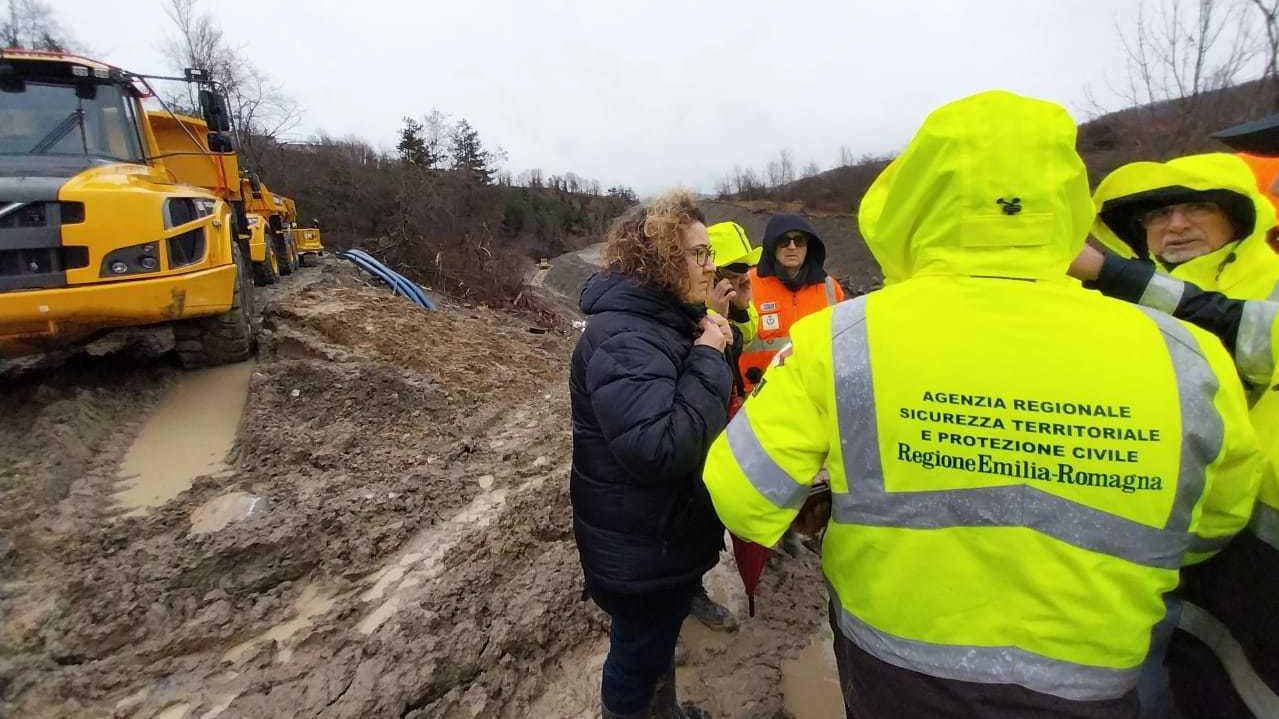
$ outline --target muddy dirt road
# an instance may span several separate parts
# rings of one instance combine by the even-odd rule
[[[174,368],[162,331],[120,335],[89,349],[0,367],[0,716],[208,719],[215,717],[598,717],[598,674],[606,646],[604,616],[583,600],[567,498],[570,434],[566,371],[572,337],[530,332],[527,319],[444,302],[442,312],[428,313],[363,282],[348,268],[328,262],[261,292],[264,334],[258,359],[250,364],[186,374]],[[712,592],[744,618],[741,631],[718,635],[690,622],[682,638],[681,692],[721,717],[828,717],[834,688],[816,558],[770,560],[760,594],[758,615],[750,620],[728,555],[708,579]]]

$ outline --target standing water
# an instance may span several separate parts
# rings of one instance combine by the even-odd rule
[[[250,361],[238,364],[181,373],[161,397],[159,405],[148,419],[127,453],[118,475],[125,487],[115,495],[118,505],[128,510],[128,516],[144,515],[152,508],[162,505],[190,487],[194,478],[226,468],[224,461],[234,442],[245,405],[253,366]]]
[[[796,719],[827,719],[846,716],[833,648],[833,640],[830,628],[823,628],[816,633],[810,643],[798,656],[783,663],[782,671],[785,709]]]

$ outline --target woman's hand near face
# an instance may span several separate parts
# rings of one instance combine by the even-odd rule
[[[723,352],[731,335],[731,330],[725,317],[717,315],[706,315],[699,324],[700,336],[695,340],[695,345],[703,345],[712,347],[718,351]]]

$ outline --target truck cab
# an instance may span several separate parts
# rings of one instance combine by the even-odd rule
[[[211,151],[211,143],[226,147],[224,135],[203,121],[165,113],[162,119],[147,115],[142,104],[150,89],[139,77],[109,65],[62,53],[7,50],[0,53],[0,356],[17,356],[87,342],[113,328],[171,323],[182,363],[197,366],[248,359],[254,342],[252,294],[247,252],[238,235],[233,204],[240,183],[235,153]]]

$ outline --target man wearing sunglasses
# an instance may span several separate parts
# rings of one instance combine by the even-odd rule
[[[1119,167],[1100,183],[1093,198],[1100,211],[1093,235],[1108,249],[1122,257],[1152,261],[1160,272],[1236,299],[1279,299],[1279,257],[1266,240],[1269,230],[1275,225],[1275,208],[1259,190],[1250,167],[1235,154],[1213,153],[1178,158],[1166,163],[1138,162]]]
[[[748,393],[757,385],[776,354],[789,343],[789,332],[792,325],[800,319],[844,300],[843,289],[823,270],[826,253],[824,244],[809,221],[800,214],[781,214],[771,218],[766,227],[761,258],[750,279],[754,306],[758,312],[760,320],[756,338],[744,348],[739,365]]]

